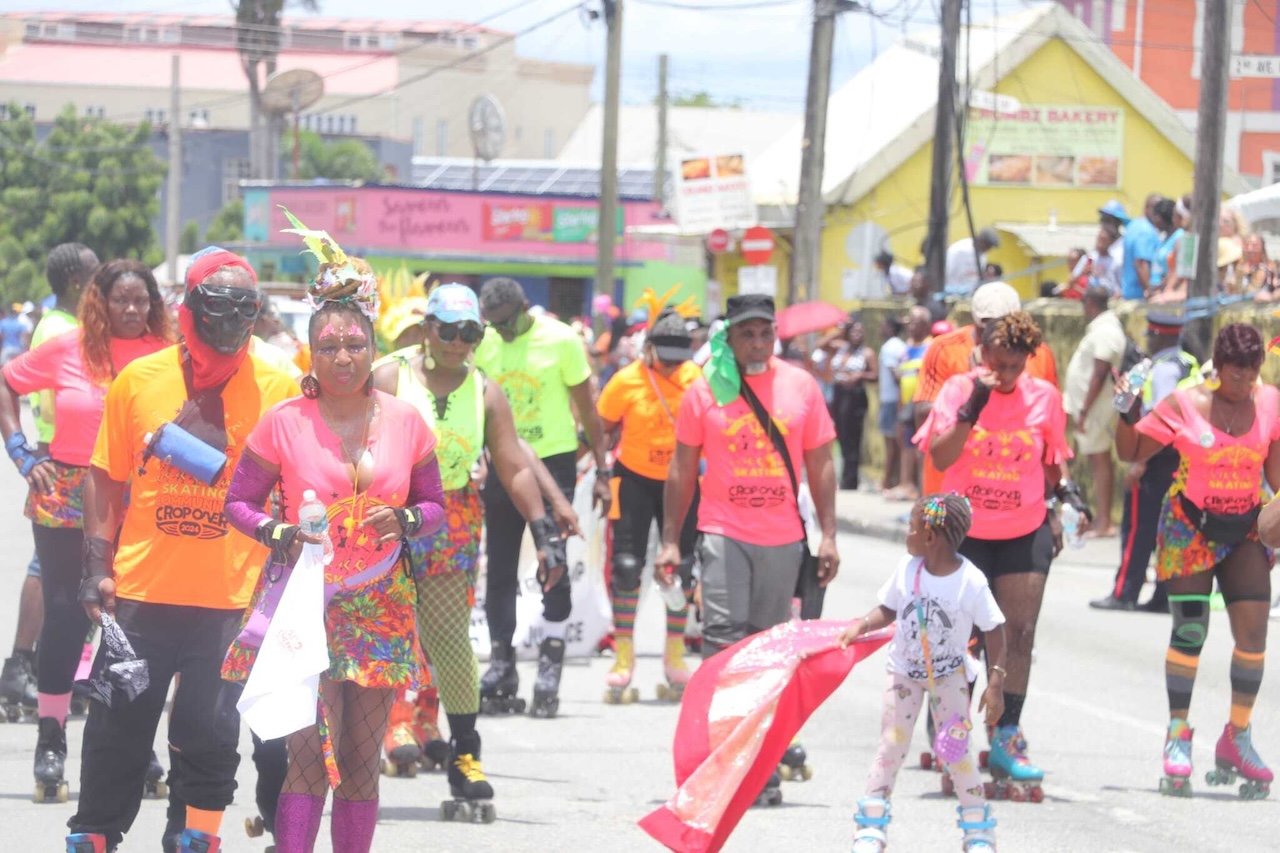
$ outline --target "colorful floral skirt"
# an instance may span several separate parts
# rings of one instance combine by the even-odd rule
[[[56,471],[54,490],[49,494],[41,493],[34,489],[30,489],[24,508],[24,516],[39,526],[51,528],[83,528],[84,490],[89,468],[66,465],[53,460]]]
[[[474,587],[479,557],[483,518],[483,508],[479,492],[472,482],[460,489],[445,491],[444,496],[445,524],[434,533],[408,540],[409,557],[415,579],[458,571],[466,572],[469,586]]]
[[[1165,500],[1159,524],[1156,545],[1157,552],[1156,573],[1158,581],[1189,577],[1212,570],[1229,556],[1241,543],[1227,544],[1210,541],[1194,526],[1184,510],[1180,496],[1182,491],[1176,482]],[[1256,524],[1244,541],[1249,542],[1261,542]],[[1272,552],[1268,549],[1267,555],[1270,562]]]

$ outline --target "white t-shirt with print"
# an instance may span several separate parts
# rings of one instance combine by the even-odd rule
[[[933,660],[934,678],[938,679],[966,667],[968,642],[974,625],[984,632],[1004,623],[1005,619],[990,590],[986,577],[971,561],[962,557],[963,563],[959,569],[944,577],[935,576],[924,570],[922,559],[906,555],[878,593],[880,603],[896,613],[896,633],[890,645],[888,669],[892,673],[920,681],[928,681],[914,592],[916,575],[919,567],[921,607],[925,616],[928,640]]]

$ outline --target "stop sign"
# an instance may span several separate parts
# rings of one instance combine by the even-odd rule
[[[751,265],[763,265],[769,261],[775,246],[773,234],[764,226],[756,226],[746,230],[741,243],[742,254],[747,263]]]
[[[730,242],[730,235],[725,229],[714,229],[707,237],[706,241],[708,250],[717,254],[725,252],[729,248]]]

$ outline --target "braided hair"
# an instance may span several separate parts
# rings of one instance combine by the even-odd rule
[[[972,511],[969,499],[952,491],[946,494],[935,494],[921,498],[918,504],[921,508],[925,527],[939,535],[953,549],[958,548],[966,537],[970,528],[972,519]]]
[[[84,255],[92,251],[86,246],[79,243],[63,243],[54,247],[47,256],[45,275],[54,296],[63,296],[73,277],[88,270],[84,267]]]

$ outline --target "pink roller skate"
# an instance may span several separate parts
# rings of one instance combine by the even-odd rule
[[[1206,782],[1211,786],[1232,784],[1239,778],[1244,780],[1238,789],[1241,800],[1264,799],[1269,793],[1270,785],[1274,778],[1273,772],[1266,767],[1251,743],[1251,727],[1240,729],[1228,722],[1216,747],[1216,768],[1206,774]]]

